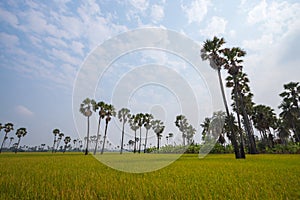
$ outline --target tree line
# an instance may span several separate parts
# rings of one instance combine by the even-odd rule
[[[8,138],[8,134],[12,131],[14,130],[14,124],[12,123],[7,123],[3,125],[0,122],[0,132],[3,128],[5,133],[0,149],[0,155],[2,151],[5,143]],[[27,133],[27,132],[26,128],[22,127],[23,128],[18,128],[15,134],[16,135],[18,139],[17,143],[15,143],[13,144],[14,152],[17,153],[22,136],[23,138]],[[13,140],[14,140],[14,137],[11,137],[9,138],[10,142],[7,149],[9,149]]]

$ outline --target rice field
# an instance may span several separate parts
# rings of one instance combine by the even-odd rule
[[[168,166],[156,171],[145,173],[127,173],[113,169],[103,164],[91,155],[87,156],[77,153],[54,154],[48,153],[5,153],[0,155],[0,199],[117,199],[214,199],[300,199],[300,155],[247,155],[247,160],[236,160],[233,155],[209,155],[200,160],[197,155],[184,155]]]

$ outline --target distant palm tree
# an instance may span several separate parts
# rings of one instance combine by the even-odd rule
[[[59,129],[54,129],[53,132],[54,136],[54,140],[53,144],[52,153],[54,153],[55,149],[55,145],[57,141],[56,139],[57,135],[61,132],[60,131]]]
[[[103,144],[101,152],[101,154],[103,154],[106,140],[107,135],[107,131],[108,125],[111,120],[111,117],[114,117],[116,114],[115,109],[113,105],[110,104],[108,105],[105,106],[106,115],[105,113],[106,119],[105,117],[106,122],[105,131],[103,139]]]
[[[183,141],[183,145],[185,145],[185,141],[187,134],[186,136],[186,132],[188,125],[188,123],[186,117],[183,115],[178,115],[177,117],[176,115],[176,120],[175,122],[176,128],[177,126],[182,134]]]
[[[165,126],[164,126],[162,121],[160,120],[156,120],[152,121],[152,128],[156,134],[157,138],[157,150],[159,150],[160,146],[160,140],[162,136],[162,132],[164,131]]]
[[[91,114],[92,116],[91,106],[94,102],[94,100],[89,100],[91,99],[87,98],[84,100],[83,101],[80,106],[80,111],[86,118],[87,116],[87,134],[86,138],[87,136],[86,146],[85,155],[89,154],[88,153],[89,137],[89,128],[90,124],[89,121]]]
[[[58,135],[57,143],[57,147],[56,147],[55,151],[56,153],[59,147],[60,141],[61,143],[62,138],[64,135],[64,133],[60,132]]]
[[[15,153],[17,153],[17,150],[20,143],[21,137],[24,137],[27,133],[26,128],[19,128],[16,133],[16,135],[19,139],[18,138],[18,142],[15,149]]]
[[[96,137],[96,141],[94,142],[96,142],[94,150],[94,154],[95,156],[98,146],[98,145],[100,138],[100,127],[101,121],[105,116],[105,109],[104,111],[106,104],[102,101],[97,103],[94,101],[92,101],[92,105],[94,113],[95,111],[96,113],[99,108],[99,112],[98,125]]]
[[[130,126],[131,128],[134,132],[134,151],[132,152],[136,153],[136,143],[137,141],[136,132],[139,127],[135,119],[135,115],[134,116],[133,114],[129,120]]]
[[[0,128],[4,128],[5,134],[2,144],[0,150],[0,154],[2,151],[2,149],[6,139],[8,138],[7,135],[10,131],[15,130],[13,128],[13,124],[11,123],[7,123],[4,125],[5,126]]]
[[[10,148],[11,144],[14,139],[14,137],[10,137],[9,140],[10,138],[10,144],[9,142],[8,148]]]
[[[64,140],[65,144],[63,153],[65,153],[68,143],[71,141],[71,137],[70,136],[66,136]]]
[[[168,136],[171,144],[172,146],[172,142],[171,139],[173,138],[174,134],[173,133],[169,133]]]
[[[144,114],[142,113],[138,113],[140,114],[136,114],[135,119],[138,126],[140,130],[139,143],[139,148],[138,153],[140,153],[141,149],[142,138],[141,135],[141,127],[143,126],[143,122]]]
[[[153,128],[152,127],[152,125],[153,115],[151,114],[146,113],[144,116],[143,121],[144,126],[146,130],[145,142],[144,147],[144,153],[146,153],[147,146],[147,142],[149,129]]]
[[[123,148],[124,140],[124,129],[125,123],[129,120],[131,116],[130,114],[130,110],[126,108],[122,108],[120,111],[119,109],[118,116],[119,119],[121,123],[122,121],[122,132],[121,147],[120,154],[122,154],[123,150],[124,146]]]

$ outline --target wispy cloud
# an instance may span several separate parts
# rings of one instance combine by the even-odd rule
[[[26,117],[30,117],[34,116],[34,113],[28,108],[23,105],[19,105],[15,107],[15,111],[17,115],[23,116]]]
[[[194,22],[198,23],[202,22],[204,18],[208,12],[208,8],[211,4],[209,0],[194,0],[189,4],[188,5],[182,4],[181,7],[184,12],[185,12],[187,19],[188,17],[188,22],[189,24]]]

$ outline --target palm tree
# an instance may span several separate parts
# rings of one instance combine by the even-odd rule
[[[59,145],[61,141],[63,136],[64,136],[64,133],[60,132],[58,135],[57,143],[57,147],[56,147],[55,152],[56,154],[58,147],[59,149]]]
[[[135,115],[135,119],[134,119],[140,130],[139,141],[139,148],[138,153],[140,153],[141,149],[142,138],[141,137],[141,128],[143,125],[144,115],[143,113],[139,113]]]
[[[176,120],[175,122],[176,128],[177,126],[182,134],[183,142],[184,147],[185,145],[185,141],[187,134],[186,136],[186,132],[188,125],[188,123],[186,117],[183,115],[178,115],[177,117],[176,115]]]
[[[202,123],[202,124],[199,125],[203,128],[202,134],[202,138],[201,138],[204,142],[205,140],[205,138],[210,135],[209,130],[210,124],[210,120],[211,122],[210,118],[206,117]]]
[[[9,140],[10,138],[10,144],[9,142],[8,149],[10,147],[12,142],[14,139],[14,137],[10,137]]]
[[[132,152],[136,153],[136,143],[137,141],[136,132],[139,127],[136,120],[134,119],[136,118],[135,115],[132,115],[130,119],[129,120],[130,126],[131,128],[134,132],[134,151]]]
[[[68,143],[71,141],[71,137],[70,136],[66,136],[64,140],[64,142],[65,144],[63,153],[65,153]]]
[[[227,69],[229,74],[233,77],[233,82],[234,84],[233,89],[235,105],[237,109],[236,110],[237,118],[240,131],[240,148],[241,158],[245,158],[243,135],[241,130],[241,124],[239,108],[243,111],[244,120],[248,120],[245,117],[246,113],[245,112],[245,108],[241,103],[242,101],[240,91],[239,89],[240,87],[238,80],[238,75],[242,68],[242,65],[238,65],[244,61],[240,58],[246,55],[246,52],[238,47],[234,47],[230,49],[229,48],[225,48],[222,52],[226,58],[226,63],[224,66],[225,69]],[[251,151],[256,149],[255,142],[253,145],[253,141],[252,139],[249,141],[251,146]],[[250,134],[251,134],[248,130],[247,132],[247,133],[250,139],[251,138]]]
[[[106,122],[105,131],[103,139],[103,144],[101,152],[101,154],[103,154],[106,140],[107,134],[108,123],[110,122],[111,118],[112,117],[116,115],[115,109],[113,105],[109,104],[110,105],[105,105],[105,109],[104,109],[106,113],[105,116],[107,117],[105,118]]]
[[[220,55],[223,51],[223,49],[221,49],[222,45],[226,43],[225,42],[224,38],[219,39],[215,36],[212,40],[207,40],[205,41],[202,49],[201,50],[201,56],[203,60],[209,60],[210,64],[211,67],[218,72],[219,83],[224,104],[228,120],[229,119],[231,119],[225,93],[221,75],[221,70],[223,65],[224,67],[225,63],[225,59]],[[236,139],[236,135],[234,131],[233,133],[233,128],[231,128],[231,137],[235,152],[236,159],[241,157],[240,153]],[[230,125],[230,127],[233,127],[233,122],[229,121]]]
[[[0,128],[4,128],[5,134],[2,144],[0,150],[0,154],[2,151],[2,149],[6,139],[8,138],[7,135],[10,131],[15,130],[13,128],[13,124],[11,123],[7,123],[3,126],[5,127],[0,126],[2,127]]]
[[[16,135],[19,139],[18,138],[18,142],[15,149],[15,153],[17,153],[17,150],[20,143],[21,137],[24,137],[27,133],[26,128],[20,128],[16,131]]]
[[[284,123],[282,124],[286,125],[286,128],[291,130],[294,134],[294,135],[296,142],[300,142],[300,111],[299,107],[300,99],[300,83],[298,82],[291,82],[287,84],[284,84],[284,90],[286,90],[279,95],[283,98],[283,100],[279,107],[283,111],[279,114],[282,119]]]
[[[253,96],[253,95],[250,90],[249,84],[249,80],[246,73],[239,71],[235,76],[231,75],[229,75],[226,79],[227,81],[226,86],[230,88],[234,88],[232,90],[232,98],[234,102],[238,100],[238,104],[233,102],[232,107],[233,105],[233,110],[237,113],[240,113],[243,118],[243,122],[248,138],[248,146],[249,152],[250,154],[254,154],[258,153],[255,142],[254,136],[254,132],[252,124],[250,120],[253,109],[254,104],[252,100]],[[238,95],[238,99],[236,97],[236,93]],[[238,117],[238,122],[240,123],[239,119]],[[239,107],[236,106],[239,105]],[[238,112],[237,111],[238,108]]]
[[[121,123],[122,121],[122,132],[121,147],[120,154],[122,154],[123,150],[124,146],[123,148],[124,140],[124,129],[125,123],[129,120],[131,116],[130,114],[130,110],[126,108],[122,108],[120,111],[119,109],[118,116],[119,119]]]
[[[88,154],[88,150],[89,138],[89,128],[90,124],[89,121],[91,114],[92,116],[91,106],[93,102],[94,104],[94,100],[90,100],[89,98],[85,98],[87,99],[83,100],[82,104],[80,106],[80,111],[86,118],[87,116],[87,136],[86,136],[87,138],[85,154],[86,155]]]
[[[57,141],[56,139],[57,135],[61,132],[60,131],[59,129],[54,129],[53,131],[54,137],[54,142],[53,143],[52,154],[55,150],[55,145]]]
[[[172,139],[174,135],[173,133],[169,133],[168,135],[171,145],[172,145],[171,141],[171,137]]]
[[[157,138],[157,150],[159,150],[160,146],[160,140],[162,136],[162,132],[164,131],[165,126],[164,126],[162,121],[160,120],[153,120],[152,123],[152,128],[156,134]]]
[[[193,143],[193,136],[195,135],[196,131],[196,130],[191,124],[187,127],[186,134],[187,132],[186,136],[187,140],[187,144],[190,145]]]
[[[100,108],[99,113],[98,125],[96,137],[96,142],[94,151],[94,155],[95,155],[98,147],[98,145],[100,138],[100,125],[101,121],[105,116],[105,112],[104,108],[106,104],[103,102],[102,101],[97,103],[96,102],[92,100],[91,103],[92,103],[92,107],[94,112],[97,112],[98,108],[99,110]]]
[[[143,121],[144,126],[146,130],[145,140],[144,149],[144,153],[146,153],[147,146],[147,142],[149,129],[153,128],[152,127],[152,123],[151,123],[153,119],[153,115],[148,113],[147,112],[144,116]]]

